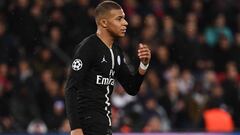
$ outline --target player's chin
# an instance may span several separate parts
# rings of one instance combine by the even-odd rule
[[[117,35],[120,37],[124,37],[125,36],[125,32],[122,32]]]

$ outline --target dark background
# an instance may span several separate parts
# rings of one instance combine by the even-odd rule
[[[234,124],[234,130],[239,130],[240,124],[240,78],[239,74],[240,66],[240,2],[236,0],[118,0],[125,12],[129,24],[126,36],[118,41],[120,46],[126,53],[126,59],[130,64],[130,68],[138,67],[136,52],[137,46],[140,42],[148,44],[152,51],[152,59],[149,70],[144,83],[138,95],[133,97],[127,95],[118,83],[112,96],[112,104],[113,132],[150,132],[173,131],[206,131],[204,112],[212,108],[224,109]],[[43,133],[48,131],[57,132],[69,132],[68,122],[66,118],[64,100],[64,84],[66,79],[67,71],[75,46],[85,37],[95,32],[94,9],[100,1],[96,0],[0,0],[0,132],[38,132]]]

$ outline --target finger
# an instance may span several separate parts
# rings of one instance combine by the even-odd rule
[[[138,55],[145,54],[149,54],[150,56],[151,52],[148,50],[143,50],[145,51],[140,51],[139,50]]]
[[[146,45],[140,44],[142,45],[138,48],[148,48],[148,49],[150,48]]]
[[[141,43],[139,43],[139,49],[145,48],[149,48],[148,45]]]
[[[149,52],[151,51],[147,48],[142,48],[137,51],[140,52],[149,51]]]
[[[139,55],[139,59],[141,57],[146,57],[150,58],[152,56],[148,54],[143,54],[145,55]]]
[[[149,51],[147,50],[141,50],[143,51],[139,50],[138,53],[149,53]]]
[[[147,59],[145,58],[150,59],[151,56],[149,55],[139,55],[139,57],[138,55],[139,59]]]
[[[143,48],[149,48],[148,45],[144,44],[143,43]]]
[[[139,56],[143,55],[149,55],[150,54],[147,50],[146,52],[142,52],[137,55],[141,55]]]
[[[143,47],[139,47],[138,50],[144,50],[149,48],[147,47],[141,46]]]
[[[142,58],[150,58],[151,56],[147,54],[148,55],[140,55],[137,57]]]
[[[139,43],[139,48],[143,48],[145,46],[141,43]]]
[[[147,47],[142,47],[137,50],[148,49],[149,51],[149,48]]]
[[[149,57],[150,59],[151,55],[149,52],[145,52],[147,53],[139,53],[138,56],[141,57]]]
[[[139,59],[144,60],[142,59],[146,60],[147,59],[148,61],[149,57],[150,56],[140,56]]]
[[[139,50],[138,52],[139,54],[144,53],[150,53],[148,54],[152,53],[148,50]]]

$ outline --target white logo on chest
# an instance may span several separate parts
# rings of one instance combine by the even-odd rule
[[[109,73],[109,76],[113,77],[115,73],[115,72],[112,68]]]
[[[106,58],[105,60],[105,55],[104,55],[101,62],[102,64],[103,62],[107,63]]]
[[[107,78],[100,75],[97,75],[96,82],[96,84],[103,85],[110,85],[114,86],[114,81],[116,81],[112,78]]]
[[[118,54],[117,59],[118,65],[121,65],[121,59],[119,55]]]

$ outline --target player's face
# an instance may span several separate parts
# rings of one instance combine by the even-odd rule
[[[108,22],[107,29],[110,34],[114,37],[124,37],[125,35],[128,23],[127,22],[125,19],[125,15],[122,9],[118,9],[120,10],[111,10],[109,14],[109,16],[107,20]]]

